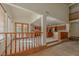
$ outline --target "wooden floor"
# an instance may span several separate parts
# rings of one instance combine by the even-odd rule
[[[31,55],[32,56],[79,56],[79,41],[69,41],[62,43],[58,45],[54,46],[51,47],[36,53]]]

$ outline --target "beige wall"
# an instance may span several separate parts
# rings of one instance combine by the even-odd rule
[[[70,24],[70,36],[74,36],[79,37],[79,22],[74,22]]]
[[[5,17],[5,13],[2,7],[1,6],[0,4],[0,32],[3,32],[4,30],[4,25]]]
[[[70,22],[72,22],[70,25],[70,36],[74,36],[79,37],[79,20],[78,18],[76,22],[76,19]],[[79,11],[79,2],[78,4],[74,4],[74,5],[70,7],[70,13],[73,13]]]

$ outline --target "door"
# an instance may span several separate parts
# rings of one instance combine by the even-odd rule
[[[29,25],[25,23],[15,23],[15,31],[18,32],[29,32]]]

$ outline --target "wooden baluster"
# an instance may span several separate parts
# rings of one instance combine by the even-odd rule
[[[26,32],[26,34],[26,51],[27,49],[27,42],[28,36]]]
[[[35,49],[36,47],[36,32],[35,35],[34,39],[35,38],[34,40],[35,44]]]
[[[36,33],[36,48],[38,45],[38,33]]]
[[[19,53],[20,51],[20,38],[19,40]],[[19,34],[19,39],[20,37],[20,32]]]
[[[29,34],[29,51],[30,49],[30,32]]]
[[[33,32],[33,49],[35,46],[35,44],[34,39],[35,41],[34,36],[35,36]]]
[[[32,46],[34,49],[34,36],[32,32]]]
[[[35,49],[36,47],[36,32],[35,34]]]
[[[42,40],[41,41],[40,39],[41,43],[40,43],[42,47],[43,45]],[[41,39],[42,39],[43,35],[43,33],[41,33]]]
[[[31,46],[33,49],[33,32],[31,35],[32,39]]]
[[[30,39],[31,37],[30,42],[30,48],[32,48],[32,33],[30,33]]]
[[[40,31],[39,34],[39,41],[38,39],[39,43],[39,47],[40,45]]]
[[[34,44],[34,32],[33,35],[33,49],[35,45]]]
[[[39,33],[38,31],[37,42],[39,48]]]
[[[36,34],[34,32],[34,49],[36,46],[36,41],[35,40]]]
[[[41,47],[41,37],[42,33],[40,32],[39,36],[40,34],[39,39],[39,44]]]
[[[15,33],[15,54],[16,52],[16,37],[17,33]]]
[[[40,39],[41,33],[39,31],[39,41],[38,39],[39,43],[39,47],[40,46],[40,42],[41,38]]]
[[[40,34],[39,39],[39,44],[41,47],[41,33],[42,35],[42,33],[40,32],[39,36]]]
[[[28,40],[27,41],[28,49],[30,49],[29,46],[29,32],[28,35]]]
[[[35,48],[35,37],[34,39],[35,35],[33,32],[33,48]]]
[[[31,45],[32,41],[31,43],[32,39],[32,33],[30,31],[30,48],[31,50]]]
[[[24,33],[22,33],[22,38],[23,42],[22,40],[22,46],[24,52]]]
[[[38,46],[37,41],[37,31],[36,34],[36,48]]]
[[[38,31],[37,34],[37,48],[39,43],[38,42],[39,39],[38,36]]]
[[[38,31],[37,33],[37,48],[38,46]]]
[[[3,34],[5,35],[5,41],[4,39],[5,43],[5,57],[7,54],[7,33]]]
[[[31,44],[32,36],[31,38],[32,33],[30,31],[30,50],[31,48]]]
[[[10,39],[11,37],[10,42],[11,45],[10,46],[10,54],[12,54],[12,34],[10,34]]]

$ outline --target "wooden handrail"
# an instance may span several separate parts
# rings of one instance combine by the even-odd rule
[[[0,34],[15,34],[19,33],[17,34],[21,33],[19,34],[25,33],[29,34],[34,33],[44,33],[42,32],[0,32]]]
[[[17,22],[14,24],[23,24],[28,25],[30,24],[24,23]]]
[[[14,44],[14,53],[17,53],[17,45],[18,45],[19,48],[18,48],[19,52],[21,52],[21,47],[20,46],[22,46],[22,51],[24,51],[25,49],[26,48],[26,50],[30,50],[31,48],[36,48],[36,47],[39,47],[41,45],[39,44],[41,42],[39,41],[40,40],[39,37],[41,37],[42,32],[30,32],[30,33],[29,32],[2,32],[2,33],[0,33],[0,34],[3,34],[5,36],[5,40],[4,41],[5,42],[5,45],[4,46],[5,46],[5,52],[4,53],[5,53],[5,55],[8,55],[8,47],[10,47],[10,50],[9,51],[10,51],[10,54],[12,54],[13,48],[12,47],[13,47],[13,40],[15,44]],[[10,42],[10,44],[8,45],[8,38]],[[22,45],[21,45],[20,40],[22,40]],[[26,47],[25,47],[25,44],[26,44]],[[24,42],[26,40],[26,42]],[[17,44],[17,42],[19,43]],[[17,38],[18,38],[18,39]],[[19,44],[19,45],[18,45]]]

